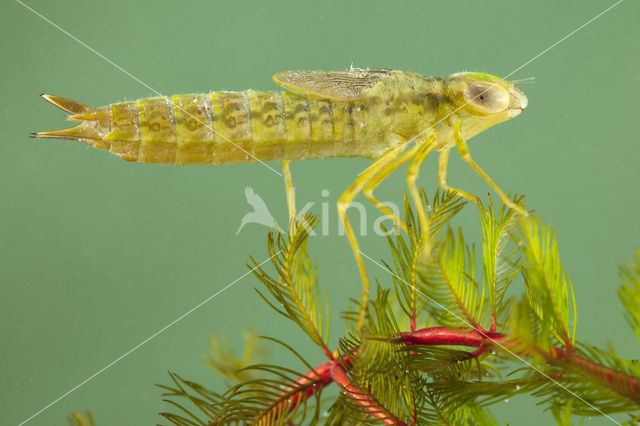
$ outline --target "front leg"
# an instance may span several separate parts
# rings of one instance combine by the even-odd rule
[[[528,212],[520,205],[515,203],[507,197],[507,196],[488,175],[487,173],[483,171],[471,157],[468,147],[461,133],[461,127],[459,119],[455,124],[454,131],[454,136],[457,148],[463,160],[487,182],[487,183],[499,196],[504,204],[511,209],[524,216],[528,216]]]
[[[422,230],[428,237],[429,229],[427,214],[425,210],[421,196],[416,183],[422,163],[424,162],[426,158],[434,149],[437,138],[436,134],[433,134],[420,144],[409,166],[407,173],[407,183],[409,191],[413,199]]]

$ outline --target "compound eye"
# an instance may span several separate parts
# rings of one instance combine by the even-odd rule
[[[489,113],[496,113],[504,111],[509,107],[510,97],[508,91],[498,85],[492,84],[487,84],[476,82],[472,82],[467,85],[464,94],[466,101],[482,112]]]

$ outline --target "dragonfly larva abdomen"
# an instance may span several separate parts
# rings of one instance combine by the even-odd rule
[[[273,79],[280,85],[295,92],[268,92],[248,90],[241,92],[218,92],[149,98],[131,102],[118,103],[96,109],[67,99],[44,94],[48,101],[73,114],[68,119],[82,122],[79,126],[68,129],[36,133],[35,137],[73,139],[79,140],[98,148],[108,150],[129,161],[174,164],[221,164],[282,159],[297,160],[340,156],[377,158],[398,142],[398,137],[408,139],[435,124],[452,109],[447,86],[443,79],[390,70],[353,70],[343,72],[290,71],[277,74]]]
[[[80,104],[84,111],[83,116],[73,115],[69,119],[84,121],[81,125],[74,128],[40,133],[35,136],[74,139],[83,141],[97,148],[105,149],[129,161],[170,164],[221,164],[282,159],[301,160],[299,159],[358,155],[357,142],[363,135],[363,110],[352,101],[335,101],[294,93],[263,92],[250,90],[242,92],[215,92],[208,94],[194,94],[147,98],[136,101],[116,103],[96,109]],[[68,111],[72,101],[46,94],[46,99]]]

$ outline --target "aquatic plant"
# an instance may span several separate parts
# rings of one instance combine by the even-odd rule
[[[461,230],[454,230],[450,222],[466,203],[451,193],[437,193],[430,201],[421,190],[422,201],[428,214],[430,256],[423,252],[425,234],[405,196],[405,221],[408,233],[389,234],[390,262],[381,264],[388,272],[377,285],[375,295],[366,305],[364,328],[357,326],[363,304],[353,299],[350,309],[342,315],[346,329],[336,349],[328,347],[329,310],[318,274],[307,249],[308,237],[317,220],[309,214],[291,224],[286,235],[269,233],[267,248],[273,271],[252,259],[247,263],[261,284],[256,290],[260,298],[275,312],[294,322],[328,360],[314,367],[287,343],[266,336],[260,344],[256,333],[247,334],[245,352],[238,358],[229,344],[215,337],[212,342],[213,353],[207,363],[233,383],[225,393],[214,392],[173,372],[170,385],[161,385],[166,400],[179,411],[160,414],[176,425],[258,424],[263,425],[324,424],[472,424],[491,425],[498,424],[489,407],[521,393],[534,396],[543,410],[550,410],[559,424],[570,425],[573,416],[616,416],[616,422],[630,424],[640,421],[640,367],[636,361],[621,358],[612,347],[601,349],[576,339],[577,315],[572,284],[561,264],[554,230],[537,215],[520,216],[503,204],[496,208],[490,199],[486,207],[478,203],[482,239],[479,257]],[[640,340],[640,250],[632,261],[620,267],[622,283],[618,291],[628,322]],[[283,348],[299,359],[299,368],[262,361],[255,350],[266,344]],[[514,197],[513,202],[523,206],[523,197]]]

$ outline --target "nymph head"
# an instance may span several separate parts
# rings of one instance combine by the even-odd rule
[[[465,72],[451,75],[447,81],[447,91],[457,115],[462,118],[462,126],[466,137],[469,138],[494,125],[519,115],[526,107],[528,102],[525,94],[512,83],[489,74],[473,72]]]

